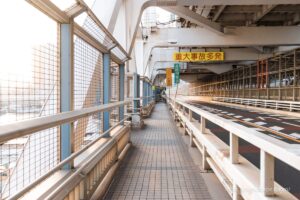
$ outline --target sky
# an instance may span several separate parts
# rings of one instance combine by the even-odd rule
[[[37,45],[46,44],[50,43],[55,44],[57,35],[57,24],[52,20],[32,6],[24,0],[10,0],[1,2],[0,23],[1,23],[0,40],[0,81],[3,80],[3,76],[10,75],[10,79],[24,79],[29,80],[31,79],[32,63],[32,48]]]
[[[9,80],[17,80],[21,79],[26,81],[30,81],[32,76],[32,50],[34,46],[46,44],[56,44],[57,40],[57,23],[41,12],[24,0],[6,0],[1,3],[0,21],[1,25],[0,38],[0,84],[3,79],[7,79],[7,75],[10,75]],[[170,20],[170,13],[160,8],[154,8],[156,11],[157,18],[159,22],[166,22]],[[67,8],[75,2],[75,0],[50,0],[63,10]],[[84,0],[91,7],[94,1],[95,0]],[[78,17],[78,21],[83,18]]]

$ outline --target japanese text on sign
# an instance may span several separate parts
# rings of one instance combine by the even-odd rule
[[[166,71],[166,86],[172,86],[172,68],[167,68]]]
[[[224,52],[177,52],[173,54],[173,59],[174,61],[185,62],[193,62],[210,61],[223,61],[224,59]]]

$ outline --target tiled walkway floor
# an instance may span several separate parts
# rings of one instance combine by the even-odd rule
[[[119,169],[115,179],[106,195],[106,199],[211,199],[199,169],[194,163],[189,153],[186,145],[178,132],[175,124],[171,118],[166,104],[160,103],[156,105],[151,117],[145,120],[146,127],[142,130],[133,131],[131,137],[133,146],[127,155]]]

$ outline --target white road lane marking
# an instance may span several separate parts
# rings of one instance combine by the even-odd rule
[[[255,122],[255,124],[259,125],[262,126],[260,125],[265,125],[267,123],[263,122]]]
[[[300,134],[296,133],[293,133],[289,135],[297,139],[300,139]]]
[[[274,137],[274,138],[282,140],[283,138],[275,135],[273,134],[268,134],[268,136]]]
[[[274,130],[279,131],[283,130],[284,128],[277,126],[271,126],[273,127],[269,127]]]

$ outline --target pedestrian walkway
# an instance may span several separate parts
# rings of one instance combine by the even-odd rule
[[[198,168],[193,161],[188,151],[188,148],[178,131],[176,126],[169,113],[167,105],[163,103],[157,103],[151,117],[145,120],[146,127],[142,130],[132,131],[131,139],[133,146],[128,153],[119,169],[113,182],[106,196],[106,199],[194,199],[211,199],[210,195]]]

